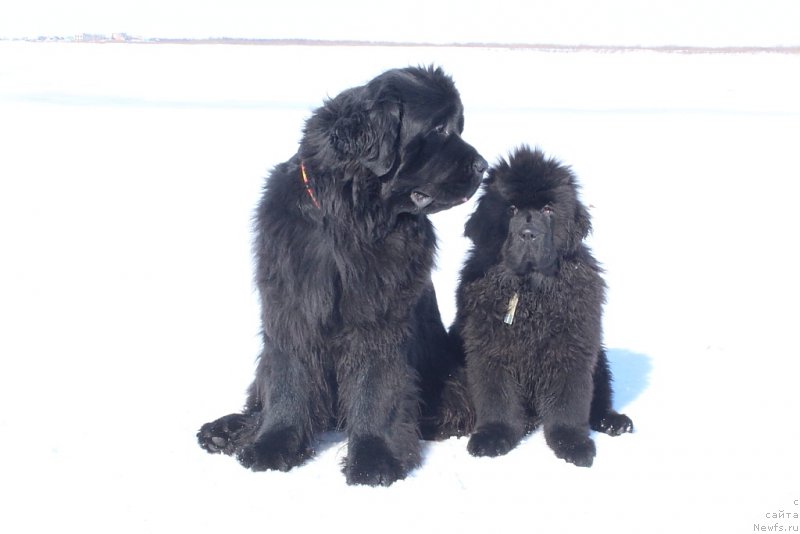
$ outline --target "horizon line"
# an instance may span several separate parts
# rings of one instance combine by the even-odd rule
[[[8,38],[0,37],[0,41],[17,41],[37,43],[58,42],[76,44],[166,44],[199,45],[219,44],[253,46],[338,46],[361,47],[463,48],[514,49],[559,52],[651,52],[697,54],[736,54],[755,53],[796,54],[800,53],[800,45],[783,45],[765,46],[751,45],[721,46],[673,45],[612,45],[580,44],[471,42],[452,42],[442,43],[418,41],[401,41],[341,39],[277,38],[249,38],[227,37],[189,38],[156,38],[132,36],[124,33],[114,33],[109,36],[84,33],[69,37],[57,36],[22,37]]]

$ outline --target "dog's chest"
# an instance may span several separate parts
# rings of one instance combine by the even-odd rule
[[[356,240],[346,235],[338,236],[336,245],[333,250],[341,292],[341,297],[337,304],[343,319],[361,322],[387,315],[406,315],[416,302],[429,279],[434,257],[435,243],[431,228],[423,224],[403,224],[381,238],[372,241]]]

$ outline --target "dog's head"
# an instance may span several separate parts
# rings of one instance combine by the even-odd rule
[[[560,259],[576,252],[591,229],[588,211],[578,198],[578,185],[570,169],[551,158],[546,158],[541,151],[522,147],[513,152],[508,161],[502,160],[491,169],[475,211],[466,224],[465,233],[473,242],[475,246],[506,265],[508,269],[521,276],[533,271],[548,275],[555,273]]]
[[[434,213],[464,202],[470,198],[477,189],[488,165],[476,150],[461,138],[464,125],[463,108],[459,95],[451,79],[438,68],[414,68],[389,70],[363,86],[347,90],[328,102],[313,115],[306,124],[303,148],[303,158],[314,157],[323,165],[345,166],[349,171],[346,176],[362,181],[352,187],[379,196],[388,210],[394,213]]]

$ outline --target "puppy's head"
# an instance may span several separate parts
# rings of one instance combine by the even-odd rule
[[[504,263],[508,269],[519,275],[535,272],[547,275],[554,274],[561,259],[575,252],[591,229],[588,212],[578,198],[578,185],[570,169],[551,158],[546,158],[542,152],[523,146],[511,154],[508,160],[502,160],[489,171],[484,192],[475,211],[467,223],[465,233],[474,242],[476,249],[484,249]]]

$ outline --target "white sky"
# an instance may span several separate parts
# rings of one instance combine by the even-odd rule
[[[74,0],[4,0],[0,5],[0,38],[123,32],[146,37],[187,37],[304,38],[442,42],[512,42],[565,44],[743,46],[800,45],[800,0],[656,0],[564,1],[526,0],[458,1],[404,0],[400,3],[360,0],[268,2],[261,0]]]

